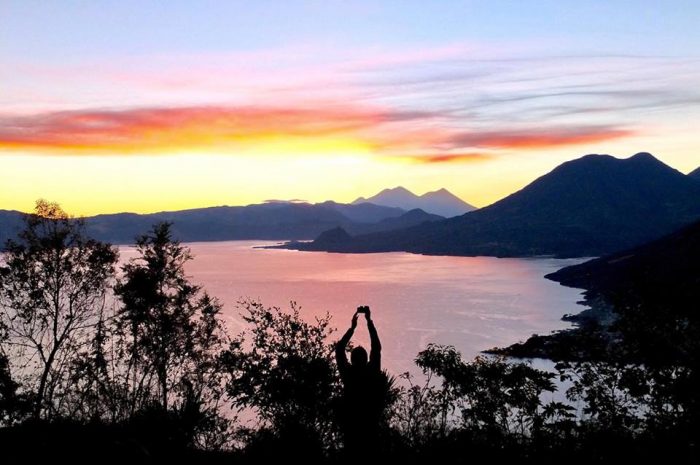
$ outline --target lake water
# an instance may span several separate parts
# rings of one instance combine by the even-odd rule
[[[186,267],[188,275],[223,303],[227,327],[236,333],[243,328],[236,304],[242,298],[258,299],[267,306],[289,307],[289,301],[297,301],[305,318],[330,313],[339,338],[349,325],[351,317],[358,306],[369,305],[383,345],[383,366],[395,374],[407,371],[417,372],[412,359],[430,342],[456,346],[468,360],[486,349],[522,341],[534,333],[544,334],[569,326],[560,319],[565,313],[577,313],[584,308],[577,304],[583,291],[564,287],[542,277],[547,273],[584,260],[578,259],[503,259],[488,257],[450,257],[426,256],[403,253],[357,254],[337,254],[253,248],[272,244],[262,241],[188,243],[195,258]],[[368,348],[368,334],[361,320],[354,341]],[[122,260],[134,256],[134,248],[122,247]]]

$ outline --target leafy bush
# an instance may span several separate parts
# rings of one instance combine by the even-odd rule
[[[296,304],[292,303],[290,312],[286,312],[277,307],[266,307],[258,301],[245,300],[239,303],[243,318],[250,327],[236,337],[222,357],[222,364],[228,375],[227,392],[234,407],[240,410],[249,409],[259,417],[262,427],[268,429],[273,436],[294,435],[298,443],[314,444],[325,451],[336,447],[338,430],[334,420],[340,386],[332,355],[330,316],[317,318],[311,323],[304,321]]]

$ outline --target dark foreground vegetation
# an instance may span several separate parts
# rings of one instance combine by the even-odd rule
[[[118,267],[118,249],[85,236],[81,223],[67,216],[57,205],[40,201],[17,241],[9,243],[0,263],[0,447],[3,461],[32,463],[40,460],[149,463],[189,460],[198,463],[263,463],[270,460],[337,463],[347,458],[338,415],[344,395],[333,357],[333,329],[329,317],[309,321],[294,303],[289,310],[266,307],[258,301],[241,301],[238,306],[248,326],[240,335],[229,335],[220,316],[221,304],[187,279],[183,265],[192,258],[187,248],[172,239],[169,224],[159,224],[137,240],[138,257]],[[493,356],[464,361],[453,347],[431,345],[417,355],[416,362],[424,377],[388,373],[377,449],[360,451],[362,459],[372,462],[382,459],[407,463],[471,463],[481,460],[527,463],[581,462],[594,463],[658,460],[695,463],[700,419],[697,338],[697,321],[688,306],[685,313],[658,312],[637,326],[645,331],[619,333],[626,343],[589,360],[576,360],[560,364],[555,374]],[[661,355],[646,345],[650,336],[666,342]],[[561,378],[565,392],[554,393]]]

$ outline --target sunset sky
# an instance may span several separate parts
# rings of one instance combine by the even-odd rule
[[[290,199],[350,201],[399,184],[419,193],[444,187],[476,206],[485,206],[520,188],[564,161],[590,153],[609,153],[623,158],[644,150],[684,173],[700,166],[700,6],[697,1],[368,1],[78,1],[0,0],[0,209],[31,210],[37,197],[57,201],[72,214],[89,214],[125,211],[145,212]]]

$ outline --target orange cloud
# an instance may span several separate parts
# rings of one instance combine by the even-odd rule
[[[431,164],[434,163],[463,162],[474,162],[487,160],[493,157],[495,154],[476,152],[467,152],[465,153],[430,153],[404,156],[404,158],[414,162]]]
[[[26,116],[0,118],[0,147],[10,148],[54,150],[81,150],[122,153],[127,152],[166,152],[179,149],[194,149],[226,145],[249,144],[265,139],[284,137],[316,137],[332,135],[347,135],[380,122],[387,117],[380,112],[355,108],[300,109],[293,108],[215,107],[185,107],[181,108],[155,108],[119,110],[69,111]]]
[[[466,122],[454,120],[449,114],[428,111],[391,110],[375,107],[332,103],[310,107],[267,107],[245,106],[232,107],[216,106],[69,111],[20,116],[0,116],[0,149],[9,149],[61,153],[165,153],[214,149],[231,153],[271,146],[278,153],[332,153],[339,150],[362,151],[389,158],[396,157],[424,163],[465,162],[484,160],[501,150],[543,148],[599,142],[632,135],[632,131],[604,126],[591,126],[512,131],[470,131],[458,129]]]

